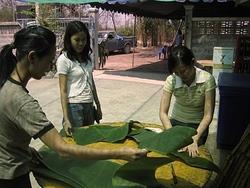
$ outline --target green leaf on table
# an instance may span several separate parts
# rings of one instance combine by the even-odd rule
[[[220,170],[218,166],[216,165],[211,161],[205,158],[199,157],[194,157],[194,158],[189,156],[188,152],[171,152],[170,155],[172,155],[176,157],[182,162],[183,162],[193,167],[201,168],[204,169],[217,172],[218,174],[220,171]]]
[[[94,129],[90,127],[88,128],[83,127],[81,128],[74,128],[72,132],[74,140],[75,140],[76,144],[83,145],[92,144],[90,143],[95,143],[103,139],[102,135],[98,134],[95,129]]]
[[[153,157],[149,158],[143,158],[135,161],[129,162],[119,168],[116,172],[112,180],[114,188],[137,188],[158,187],[162,186],[158,182],[155,177],[155,172],[157,168],[165,164],[169,163],[173,161],[173,159],[169,157]]]
[[[98,142],[99,141],[112,142],[116,142],[122,140],[127,136],[128,132],[128,124],[124,124],[123,126],[116,127],[108,125],[94,125],[87,128],[82,128],[84,127],[78,128],[74,128],[73,131],[73,137],[76,143],[80,145],[85,145]]]
[[[121,165],[112,162],[107,160],[79,160],[68,158],[70,159],[65,159],[58,156],[58,154],[53,151],[49,149],[44,149],[39,151],[39,153],[42,157],[42,161],[45,165],[49,169],[59,175],[63,178],[67,179],[66,184],[73,180],[75,184],[79,184],[83,187],[99,188],[101,183],[102,188],[112,188],[112,178],[115,172]]]
[[[126,123],[122,126],[113,127],[111,126],[92,126],[91,128],[95,129],[96,132],[103,137],[102,141],[109,142],[116,142],[125,139],[128,133],[129,129],[128,123]]]
[[[130,135],[127,136],[129,136],[136,140],[137,143],[139,143],[144,139],[150,137],[152,137],[158,134],[158,133],[152,131],[150,130],[145,129],[141,130],[138,130],[138,133]]]
[[[154,151],[163,154],[167,154],[171,152],[176,151],[192,143],[193,143],[192,135],[193,137],[196,133],[197,134],[195,129],[193,128],[188,127],[184,126],[175,126],[171,128],[163,131],[164,132],[153,134],[154,133],[143,132],[142,138],[140,134],[139,134],[134,137],[137,138],[139,142],[139,147],[148,149],[150,151]]]
[[[72,186],[70,187],[87,188],[84,185],[78,184],[79,183],[68,178],[66,178],[51,170],[44,165],[43,164],[41,165],[35,167],[37,168],[32,168],[32,171],[37,181],[42,188],[43,183],[48,182],[50,182],[50,180],[55,180],[59,182],[64,182],[62,183],[69,185],[66,187]]]
[[[143,128],[138,128],[136,129],[131,129],[128,134],[127,136],[130,137],[132,137],[143,132],[145,129]]]

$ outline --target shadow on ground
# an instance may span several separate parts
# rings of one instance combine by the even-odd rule
[[[167,60],[160,60],[162,61],[158,61],[154,63],[142,65],[129,69],[127,70],[130,71],[147,72],[157,73],[161,73],[165,74],[169,73],[167,64]]]
[[[165,81],[167,75],[169,71],[168,72],[167,60],[158,59],[158,55],[154,49],[136,49],[134,53],[132,52],[128,54],[123,54],[120,52],[115,52],[111,53],[103,69],[105,74],[123,76],[127,76],[137,78],[149,79],[156,80]]]
[[[109,70],[105,70],[103,73],[103,74],[112,75],[122,76],[138,78],[145,79],[160,81],[165,81],[166,79],[166,74],[152,73],[154,72],[149,73],[148,71],[148,73],[137,71],[128,71],[130,70],[123,71]]]
[[[169,73],[168,69],[167,62],[166,60],[162,60],[153,63],[136,66],[132,68],[129,68],[129,67],[124,70],[108,69],[104,68],[104,74],[106,74],[122,76],[137,77],[135,78],[149,79],[154,80],[165,81],[166,77]]]

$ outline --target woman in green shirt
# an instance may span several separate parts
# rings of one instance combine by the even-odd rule
[[[170,55],[168,59],[168,64],[169,70],[171,74],[167,78],[164,87],[160,105],[160,118],[165,129],[168,129],[176,125],[193,127],[197,130],[197,134],[193,138],[193,143],[187,147],[183,148],[184,151],[188,151],[190,156],[196,156],[199,154],[198,149],[199,145],[205,144],[208,134],[208,128],[213,118],[214,109],[215,105],[215,91],[216,85],[214,77],[209,73],[195,66],[195,58],[191,50],[184,46],[178,46],[171,49]],[[174,96],[175,100],[173,104],[173,109],[170,118],[168,115],[171,101],[173,97]]]
[[[125,148],[111,150],[103,149],[86,148],[85,146],[75,145],[69,144],[65,142],[51,122],[47,118],[39,104],[29,93],[26,86],[31,78],[39,80],[43,77],[53,64],[56,50],[56,38],[54,33],[44,27],[38,26],[32,26],[19,30],[14,36],[14,42],[3,47],[0,53],[0,143],[0,188],[30,188],[31,185],[29,177],[30,163],[35,151],[29,147],[32,138],[36,139],[38,138],[46,145],[57,152],[60,156],[67,157],[72,156],[79,159],[86,160],[93,160],[114,158],[115,159],[133,160],[141,157],[146,156],[147,151],[141,149]],[[15,55],[12,53],[15,49]]]

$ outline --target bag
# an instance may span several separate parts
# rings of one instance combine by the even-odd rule
[[[101,119],[103,118],[99,115],[95,106],[93,106],[93,109],[94,113],[93,111],[94,115],[94,121],[97,121],[95,122],[99,124]]]
[[[99,125],[101,118],[102,120],[102,115],[100,115],[97,111],[96,107],[94,106],[93,105],[93,109],[94,121],[96,121]],[[93,88],[91,84],[88,79],[88,75],[87,72],[84,67],[81,66],[81,67],[83,71],[87,77],[87,83],[88,83],[91,90],[93,96]]]

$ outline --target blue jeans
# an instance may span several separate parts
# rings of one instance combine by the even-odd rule
[[[70,121],[72,126],[74,127],[78,127],[91,125],[95,123],[94,122],[93,103],[68,103],[68,109],[69,121]]]
[[[29,173],[28,173],[24,175],[22,175],[13,179],[0,179],[0,187],[3,188],[15,188],[19,187],[26,188],[30,188],[32,187],[31,184],[29,176]]]
[[[174,119],[170,119],[170,121],[173,127],[174,126],[178,126],[176,125],[181,126],[185,126],[190,127],[196,129],[198,128],[199,124],[193,123],[185,123],[178,121]],[[207,139],[208,135],[208,128],[207,128],[200,138],[198,142],[198,146],[203,145],[204,145]]]

